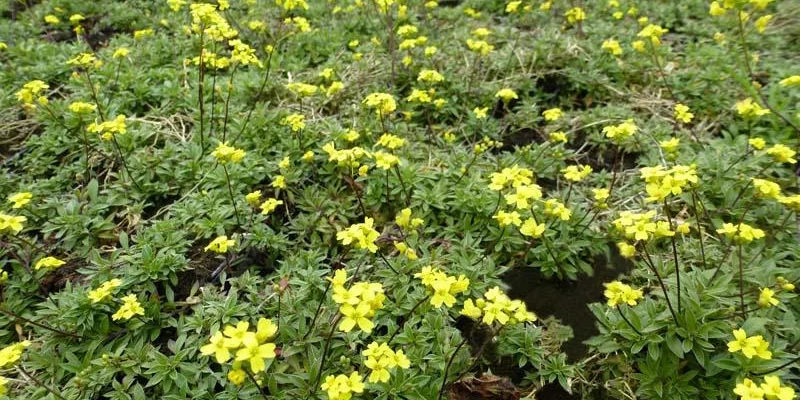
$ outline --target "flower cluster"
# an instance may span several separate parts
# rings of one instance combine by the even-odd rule
[[[424,224],[424,220],[420,218],[412,218],[412,212],[410,208],[405,208],[396,214],[395,218],[395,222],[400,228],[405,229],[414,229]]]
[[[209,251],[221,254],[227,253],[228,250],[236,245],[236,243],[233,239],[229,239],[224,234],[223,236],[219,236],[211,241],[204,249],[207,253]]]
[[[686,189],[698,183],[698,178],[695,165],[686,166],[684,165],[676,165],[666,171],[661,165],[654,167],[647,167],[639,169],[642,177],[646,183],[647,201],[662,201],[670,195],[679,195]]]
[[[23,223],[24,224],[27,220],[27,218],[23,216],[16,216],[5,214],[0,211],[0,233],[4,232],[9,231],[15,234],[19,233],[24,227]]]
[[[234,358],[232,370],[228,377],[236,384],[237,379],[230,378],[241,374],[241,362],[247,362],[252,373],[259,373],[266,369],[265,359],[271,359],[276,357],[276,345],[269,340],[275,336],[278,328],[270,319],[260,318],[254,331],[249,331],[250,324],[246,321],[240,321],[235,326],[227,325],[220,331],[215,332],[210,338],[209,343],[200,348],[201,354],[208,356],[213,355],[217,363],[222,364]]]
[[[768,360],[772,358],[772,353],[768,350],[769,344],[761,335],[751,336],[748,337],[744,329],[738,329],[733,331],[734,340],[727,343],[728,351],[734,353],[741,351],[746,358],[750,359],[756,356],[762,359]]]
[[[91,123],[87,128],[87,132],[99,134],[103,140],[108,141],[112,140],[117,134],[123,134],[127,133],[126,119],[126,115],[118,115],[116,118],[98,123],[96,122]]]
[[[608,138],[616,142],[620,142],[625,139],[634,135],[638,130],[638,128],[633,119],[628,119],[617,125],[612,125],[604,127],[602,131]]]
[[[525,304],[519,300],[512,300],[496,286],[486,291],[482,298],[478,298],[473,302],[471,298],[466,300],[461,314],[474,319],[482,318],[482,322],[491,327],[495,321],[502,325],[511,325],[519,323],[532,322],[538,319],[532,312],[527,311]]]
[[[717,229],[717,233],[724,234],[727,238],[732,240],[738,244],[745,244],[764,237],[766,236],[763,230],[753,227],[745,223],[739,223],[738,226],[731,223],[724,223],[722,228]]]
[[[336,271],[331,281],[333,292],[332,298],[336,303],[340,305],[339,311],[342,316],[339,329],[344,332],[350,332],[357,326],[363,331],[368,333],[372,331],[374,324],[372,320],[377,310],[382,309],[385,298],[383,287],[380,283],[364,282],[357,282],[353,284],[348,288],[345,285],[347,278],[346,271],[341,269]]]
[[[750,379],[745,378],[742,383],[738,383],[733,391],[736,395],[740,396],[740,400],[793,400],[795,397],[795,391],[792,387],[782,385],[778,376],[770,375],[766,375],[762,384],[758,385]]]
[[[135,315],[144,316],[144,310],[137,298],[136,294],[130,294],[122,297],[123,304],[118,310],[117,312],[112,315],[112,320],[128,320]]]
[[[629,306],[633,306],[637,304],[637,301],[643,297],[643,292],[639,289],[634,289],[630,286],[619,281],[613,281],[605,284],[604,296],[606,297],[608,306],[615,307],[621,304],[628,304]]]
[[[50,256],[43,258],[36,262],[34,268],[37,270],[44,268],[52,270],[56,269],[65,264],[65,262],[57,258]]]
[[[334,142],[329,142],[321,148],[328,154],[328,160],[331,162],[336,162],[339,166],[343,166],[353,168],[358,168],[361,164],[361,159],[366,158],[371,158],[372,154],[368,151],[360,147],[355,147],[348,149],[336,150]]]
[[[672,231],[669,222],[656,219],[656,210],[651,210],[644,213],[638,213],[630,211],[622,211],[617,219],[612,222],[616,230],[629,240],[642,241],[647,241],[654,238],[671,237],[676,233]]]
[[[361,353],[365,358],[364,365],[371,370],[368,381],[372,383],[376,383],[380,382],[384,383],[390,381],[390,369],[398,367],[404,369],[410,368],[410,361],[402,350],[393,351],[386,343],[371,342]]]
[[[455,304],[456,300],[455,295],[466,291],[469,286],[469,279],[463,274],[457,277],[448,275],[436,268],[430,266],[422,267],[421,272],[416,273],[414,277],[420,279],[423,285],[429,288],[432,292],[430,300],[430,304],[437,308],[442,306],[451,307]]]
[[[575,182],[579,182],[588,176],[593,170],[591,166],[585,165],[571,165],[561,170],[561,172],[568,181]]]
[[[49,85],[40,80],[33,80],[23,85],[23,87],[18,91],[16,93],[17,100],[27,108],[33,108],[37,107],[33,104],[35,99],[39,103],[45,105],[48,103],[47,98],[39,95],[42,91],[48,89]]]
[[[351,225],[349,227],[342,231],[337,232],[337,240],[341,241],[343,245],[348,245],[352,244],[356,249],[366,249],[373,253],[377,251],[376,239],[380,236],[380,233],[373,228],[373,219],[366,216],[364,222]]]
[[[220,164],[237,163],[241,161],[246,154],[244,150],[235,148],[226,144],[227,143],[220,142],[215,149],[211,154]]]
[[[342,374],[335,376],[332,375],[326,376],[325,381],[322,383],[321,388],[326,391],[329,400],[350,400],[353,394],[363,393],[365,387],[363,382],[363,378],[358,372],[354,371],[349,376]]]
[[[31,344],[31,342],[26,340],[24,341],[15,343],[0,349],[0,368],[4,368],[12,366],[20,359],[25,348],[29,347]]]
[[[388,115],[397,109],[396,102],[393,96],[387,93],[372,93],[365,98],[363,102],[366,106],[375,110],[377,114],[383,117]]]
[[[509,186],[516,188],[521,185],[527,185],[532,183],[533,172],[526,168],[522,168],[515,165],[511,167],[504,168],[499,172],[492,173],[490,177],[491,182],[489,185],[489,189],[496,191],[500,191]]]
[[[122,285],[122,280],[114,278],[110,280],[103,283],[97,288],[89,291],[87,296],[91,301],[93,303],[98,303],[111,296],[111,295],[116,288]]]

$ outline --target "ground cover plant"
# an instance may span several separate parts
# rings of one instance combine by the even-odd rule
[[[0,0],[0,377],[0,399],[557,399],[793,399],[800,380],[800,302],[797,297],[800,193],[796,154],[800,136],[800,4],[787,0],[588,1],[402,0],[128,0],[122,1]]]

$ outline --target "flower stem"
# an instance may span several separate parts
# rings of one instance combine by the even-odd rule
[[[247,375],[252,382],[254,386],[258,389],[261,395],[265,400],[269,400],[268,393],[265,392],[263,387],[260,386],[255,378],[252,373],[245,368],[241,368]]]
[[[0,308],[0,313],[4,314],[7,316],[15,319],[50,331],[60,335],[72,337],[80,341],[81,337],[76,334],[63,331],[40,323],[26,318],[19,315],[13,312]]]
[[[450,368],[456,356],[461,348],[466,344],[469,337],[465,336],[455,349],[453,353],[448,360],[445,367],[441,386],[436,400],[441,400],[447,381],[447,376]]]
[[[680,271],[677,250],[676,242],[674,234],[670,237],[671,241],[671,246],[673,255],[675,272],[676,274],[676,283],[677,299],[678,313],[682,313],[681,298],[681,290]],[[667,217],[669,225],[669,229],[674,232],[674,227],[671,214],[667,200],[665,197],[664,201],[664,205],[665,213]]]
[[[227,168],[225,164],[221,164],[223,168],[225,174],[229,195],[231,199],[232,203],[234,209],[238,227],[241,227],[241,223],[238,209],[235,198],[233,192],[231,182]]]
[[[635,327],[625,315],[619,307],[619,306],[614,307],[616,308],[619,314],[629,327],[635,331],[638,335],[643,336],[641,332]]]

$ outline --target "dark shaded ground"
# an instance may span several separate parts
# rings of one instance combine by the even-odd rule
[[[587,277],[583,276],[576,281],[545,279],[535,266],[517,268],[509,271],[502,277],[510,286],[509,296],[524,300],[528,308],[533,311],[541,318],[553,316],[573,329],[574,337],[565,343],[564,348],[570,362],[578,361],[585,356],[588,347],[582,343],[598,332],[593,315],[586,305],[590,303],[603,301],[603,283],[614,280],[620,275],[630,270],[630,263],[618,254],[613,246],[610,261],[600,257],[592,263],[594,267],[594,275]]]

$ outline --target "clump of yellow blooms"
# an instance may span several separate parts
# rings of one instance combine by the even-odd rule
[[[228,146],[225,142],[220,142],[216,148],[211,154],[220,164],[237,163],[241,161],[246,154],[244,150],[235,148],[231,146]]]
[[[257,323],[255,332],[249,330],[250,324],[246,321],[240,321],[235,326],[227,325],[220,331],[215,332],[211,337],[209,343],[200,348],[201,354],[208,356],[213,355],[217,363],[224,364],[232,358],[234,359],[231,372],[227,376],[235,384],[241,384],[244,379],[241,363],[247,362],[252,373],[258,373],[266,370],[266,364],[264,360],[275,358],[276,354],[276,345],[269,340],[274,337],[277,332],[277,327],[271,320],[261,317]]]
[[[785,87],[796,86],[800,86],[800,75],[795,75],[782,79],[779,83],[779,85]]]
[[[591,166],[585,165],[570,165],[560,171],[568,181],[575,182],[579,182],[585,178],[590,175],[593,170]]]
[[[635,306],[640,298],[644,297],[641,289],[634,289],[630,286],[619,281],[612,281],[603,285],[605,286],[604,295],[607,300],[607,305],[614,308],[620,304],[627,304],[630,306]]]
[[[491,173],[490,180],[489,189],[495,191],[500,191],[510,186],[515,188],[521,185],[527,185],[532,183],[533,172],[531,170],[514,165],[515,166],[503,168],[500,172]]]
[[[541,237],[544,233],[546,226],[544,223],[537,223],[535,219],[531,217],[525,220],[520,227],[520,233],[526,236],[533,238],[537,238]]]
[[[25,348],[29,347],[31,344],[31,342],[27,340],[23,341],[12,344],[0,349],[0,368],[4,368],[12,366],[20,359]]]
[[[524,184],[516,186],[514,193],[509,193],[504,196],[506,203],[518,209],[527,209],[529,206],[529,200],[538,200],[542,198],[542,193],[541,188],[539,185],[531,183],[532,184]]]
[[[779,377],[774,375],[768,375],[764,377],[764,382],[759,385],[750,379],[745,378],[742,383],[738,383],[732,392],[740,397],[741,400],[792,400],[796,397],[794,389],[788,386],[782,386]]]
[[[340,305],[339,311],[342,317],[339,325],[339,329],[344,332],[350,332],[357,326],[363,331],[367,333],[371,332],[374,327],[373,318],[377,310],[382,309],[385,298],[383,286],[379,283],[369,282],[355,282],[349,289],[344,285],[347,281],[347,274],[345,270],[341,269],[335,272],[334,277],[330,279],[333,292],[332,297],[333,301]]]
[[[238,36],[238,32],[234,29],[230,27],[229,23],[225,19],[217,10],[217,6],[213,4],[203,3],[195,3],[190,5],[190,12],[192,19],[191,29],[194,33],[208,36],[213,41],[221,42]]]
[[[0,212],[0,232],[10,231],[16,234],[20,232],[24,228],[24,224],[27,220],[27,218],[23,216],[16,216],[5,214]]]
[[[638,213],[630,211],[622,211],[617,219],[612,222],[616,230],[625,236],[625,238],[638,241],[647,241],[653,238],[672,237],[675,233],[670,228],[669,222],[660,220],[656,220],[656,211],[651,210],[644,213]],[[619,246],[622,253],[627,253],[636,249],[630,249],[624,246]]]
[[[412,218],[412,210],[409,208],[405,208],[396,214],[395,222],[400,228],[405,229],[415,229],[420,226],[424,225],[424,220],[420,218]]]
[[[571,217],[572,214],[570,209],[566,207],[566,205],[556,199],[549,199],[544,201],[544,211],[545,215],[556,217],[563,221],[568,221]]]
[[[371,153],[360,147],[354,147],[350,149],[337,150],[334,143],[330,142],[323,146],[322,148],[328,155],[330,162],[336,162],[338,165],[353,168],[358,168],[360,164],[360,160],[363,158],[371,158]]]
[[[772,112],[768,109],[763,108],[751,98],[746,98],[746,99],[739,101],[735,105],[738,114],[745,118],[754,118],[769,114]]]
[[[751,226],[745,223],[741,223],[737,226],[731,223],[724,223],[722,228],[717,229],[717,233],[724,234],[729,239],[738,244],[744,244],[752,242],[754,240],[764,238],[765,234],[763,230]]]
[[[557,121],[559,119],[563,116],[563,111],[559,108],[550,108],[552,109],[543,110],[542,115],[546,121],[551,122]]]
[[[769,288],[760,288],[759,297],[757,303],[761,308],[767,308],[778,305],[780,301],[775,297],[775,291]]]
[[[395,135],[391,134],[383,134],[376,143],[378,145],[386,148],[392,150],[399,148],[405,145],[406,143],[405,139]]]
[[[667,171],[661,165],[654,167],[647,167],[639,169],[642,177],[646,183],[647,201],[662,201],[670,195],[680,195],[684,190],[693,186],[698,183],[698,179],[695,166],[675,165]]]
[[[683,104],[679,103],[675,105],[674,112],[674,116],[676,120],[681,122],[685,124],[691,122],[694,116],[690,111],[689,107]]]
[[[439,83],[444,81],[444,78],[438,71],[429,69],[423,69],[418,75],[417,79],[419,82],[434,83]]]
[[[511,225],[520,226],[522,222],[521,219],[520,214],[516,211],[507,212],[503,210],[499,210],[493,217],[498,223],[499,227],[505,227]]]
[[[409,259],[409,260],[413,261],[418,259],[416,252],[413,248],[411,248],[404,242],[394,242],[394,247],[398,250],[399,254],[403,255]]]
[[[110,280],[103,283],[96,289],[90,290],[87,296],[91,301],[93,303],[98,303],[111,296],[111,295],[116,288],[122,285],[122,280],[114,278]]]
[[[674,137],[669,140],[659,142],[659,147],[664,150],[667,154],[671,156],[675,156],[680,144],[680,138]]]
[[[602,131],[608,138],[616,142],[620,142],[625,139],[634,135],[638,130],[637,126],[632,119],[628,119],[623,122],[617,125],[613,125],[604,127]]]
[[[486,291],[482,298],[477,298],[473,303],[473,299],[467,299],[464,304],[461,314],[474,319],[480,318],[484,324],[491,326],[496,322],[502,325],[511,325],[528,322],[533,322],[537,320],[536,315],[528,311],[524,303],[519,300],[512,300],[496,286]]]
[[[288,115],[281,120],[280,124],[284,126],[288,126],[292,132],[297,132],[305,128],[306,124],[305,123],[305,115],[297,113],[292,114]]]
[[[769,344],[761,335],[751,336],[748,337],[744,329],[738,329],[733,331],[734,340],[727,343],[728,351],[734,353],[741,351],[746,358],[750,359],[756,356],[763,359],[768,360],[772,358],[772,353],[768,350]]]
[[[781,187],[777,183],[764,179],[752,178],[752,182],[754,187],[756,191],[756,196],[766,198],[778,199],[781,195]]]
[[[386,343],[371,342],[361,353],[365,358],[364,365],[371,370],[368,381],[372,383],[387,382],[391,379],[389,370],[398,367],[404,369],[410,368],[410,361],[402,350],[393,351]]]
[[[66,264],[63,260],[50,256],[43,258],[36,262],[34,268],[37,270],[44,268],[54,270]]]
[[[377,251],[377,245],[374,243],[381,234],[373,228],[373,219],[366,216],[364,222],[351,225],[344,230],[337,232],[337,240],[341,241],[343,245],[352,245],[357,249],[365,249],[373,253]]]
[[[611,39],[607,39],[602,43],[601,48],[606,51],[615,56],[619,56],[623,54],[622,48],[620,44],[617,40]]]
[[[556,131],[554,132],[550,132],[548,135],[548,140],[555,143],[567,143],[568,139],[566,133],[562,131]]]
[[[392,154],[380,151],[376,151],[373,155],[375,159],[376,165],[378,167],[385,170],[388,170],[395,166],[400,164],[400,159],[396,156]]]
[[[574,7],[567,11],[564,15],[568,23],[573,24],[586,20],[586,13],[582,8],[578,7]]]
[[[207,253],[209,251],[221,254],[227,253],[228,249],[235,247],[236,243],[234,239],[228,239],[228,236],[222,235],[212,240],[204,249]]]
[[[308,97],[313,95],[317,92],[318,88],[317,86],[301,82],[291,82],[293,83],[285,84],[286,88],[296,95],[300,97]]]
[[[48,103],[47,98],[39,95],[42,91],[48,89],[49,85],[40,80],[33,80],[23,85],[23,87],[18,91],[16,93],[17,100],[27,108],[35,108],[34,99],[39,103],[45,105]]]
[[[456,300],[455,295],[467,291],[469,285],[469,281],[463,273],[457,277],[448,275],[442,271],[431,266],[427,266],[422,268],[421,272],[416,273],[414,277],[420,279],[423,285],[425,285],[431,292],[430,304],[437,308],[442,306],[451,307],[455,304]]]
[[[796,152],[788,147],[782,144],[774,144],[771,148],[767,149],[766,153],[771,156],[776,162],[794,164],[798,161],[794,157],[796,154]]]
[[[127,133],[126,119],[126,115],[119,115],[112,120],[108,120],[99,123],[95,122],[91,123],[87,128],[87,132],[99,134],[101,138],[106,141],[111,141],[117,135]]]
[[[493,148],[499,148],[503,146],[503,142],[492,140],[491,138],[484,136],[482,140],[474,145],[473,150],[475,154],[481,154]]]
[[[377,114],[382,117],[390,114],[397,109],[396,102],[393,96],[387,93],[371,93],[364,99],[363,104],[370,108],[375,110]]]
[[[466,41],[467,46],[469,50],[481,56],[486,56],[494,51],[495,47],[484,40],[476,40],[469,37]]]
[[[285,203],[281,200],[273,198],[267,198],[260,206],[262,215],[268,215],[276,209],[278,205],[281,205]]]
[[[506,104],[510,102],[511,100],[518,99],[518,97],[517,93],[513,90],[509,88],[504,88],[500,90],[495,94],[495,97],[500,99]]]
[[[642,38],[649,39],[653,46],[659,46],[661,43],[660,37],[669,31],[661,27],[661,26],[653,24],[649,24],[642,29],[637,35],[637,36]]]
[[[79,102],[74,102],[70,104],[68,108],[72,112],[76,114],[89,114],[93,112],[97,109],[96,105],[89,103],[83,102],[77,101]]]
[[[329,400],[350,400],[353,394],[363,393],[365,387],[363,382],[363,378],[357,371],[353,371],[349,376],[342,374],[336,376],[330,375],[326,376],[325,381],[322,383],[321,388],[326,391]]]
[[[23,207],[31,201],[33,194],[29,192],[19,192],[11,195],[7,198],[8,202],[12,204],[12,209],[18,209]]]
[[[144,314],[144,310],[137,298],[136,294],[129,294],[120,299],[123,301],[123,305],[119,308],[117,312],[112,315],[112,320],[128,320],[136,315],[143,316]]]

